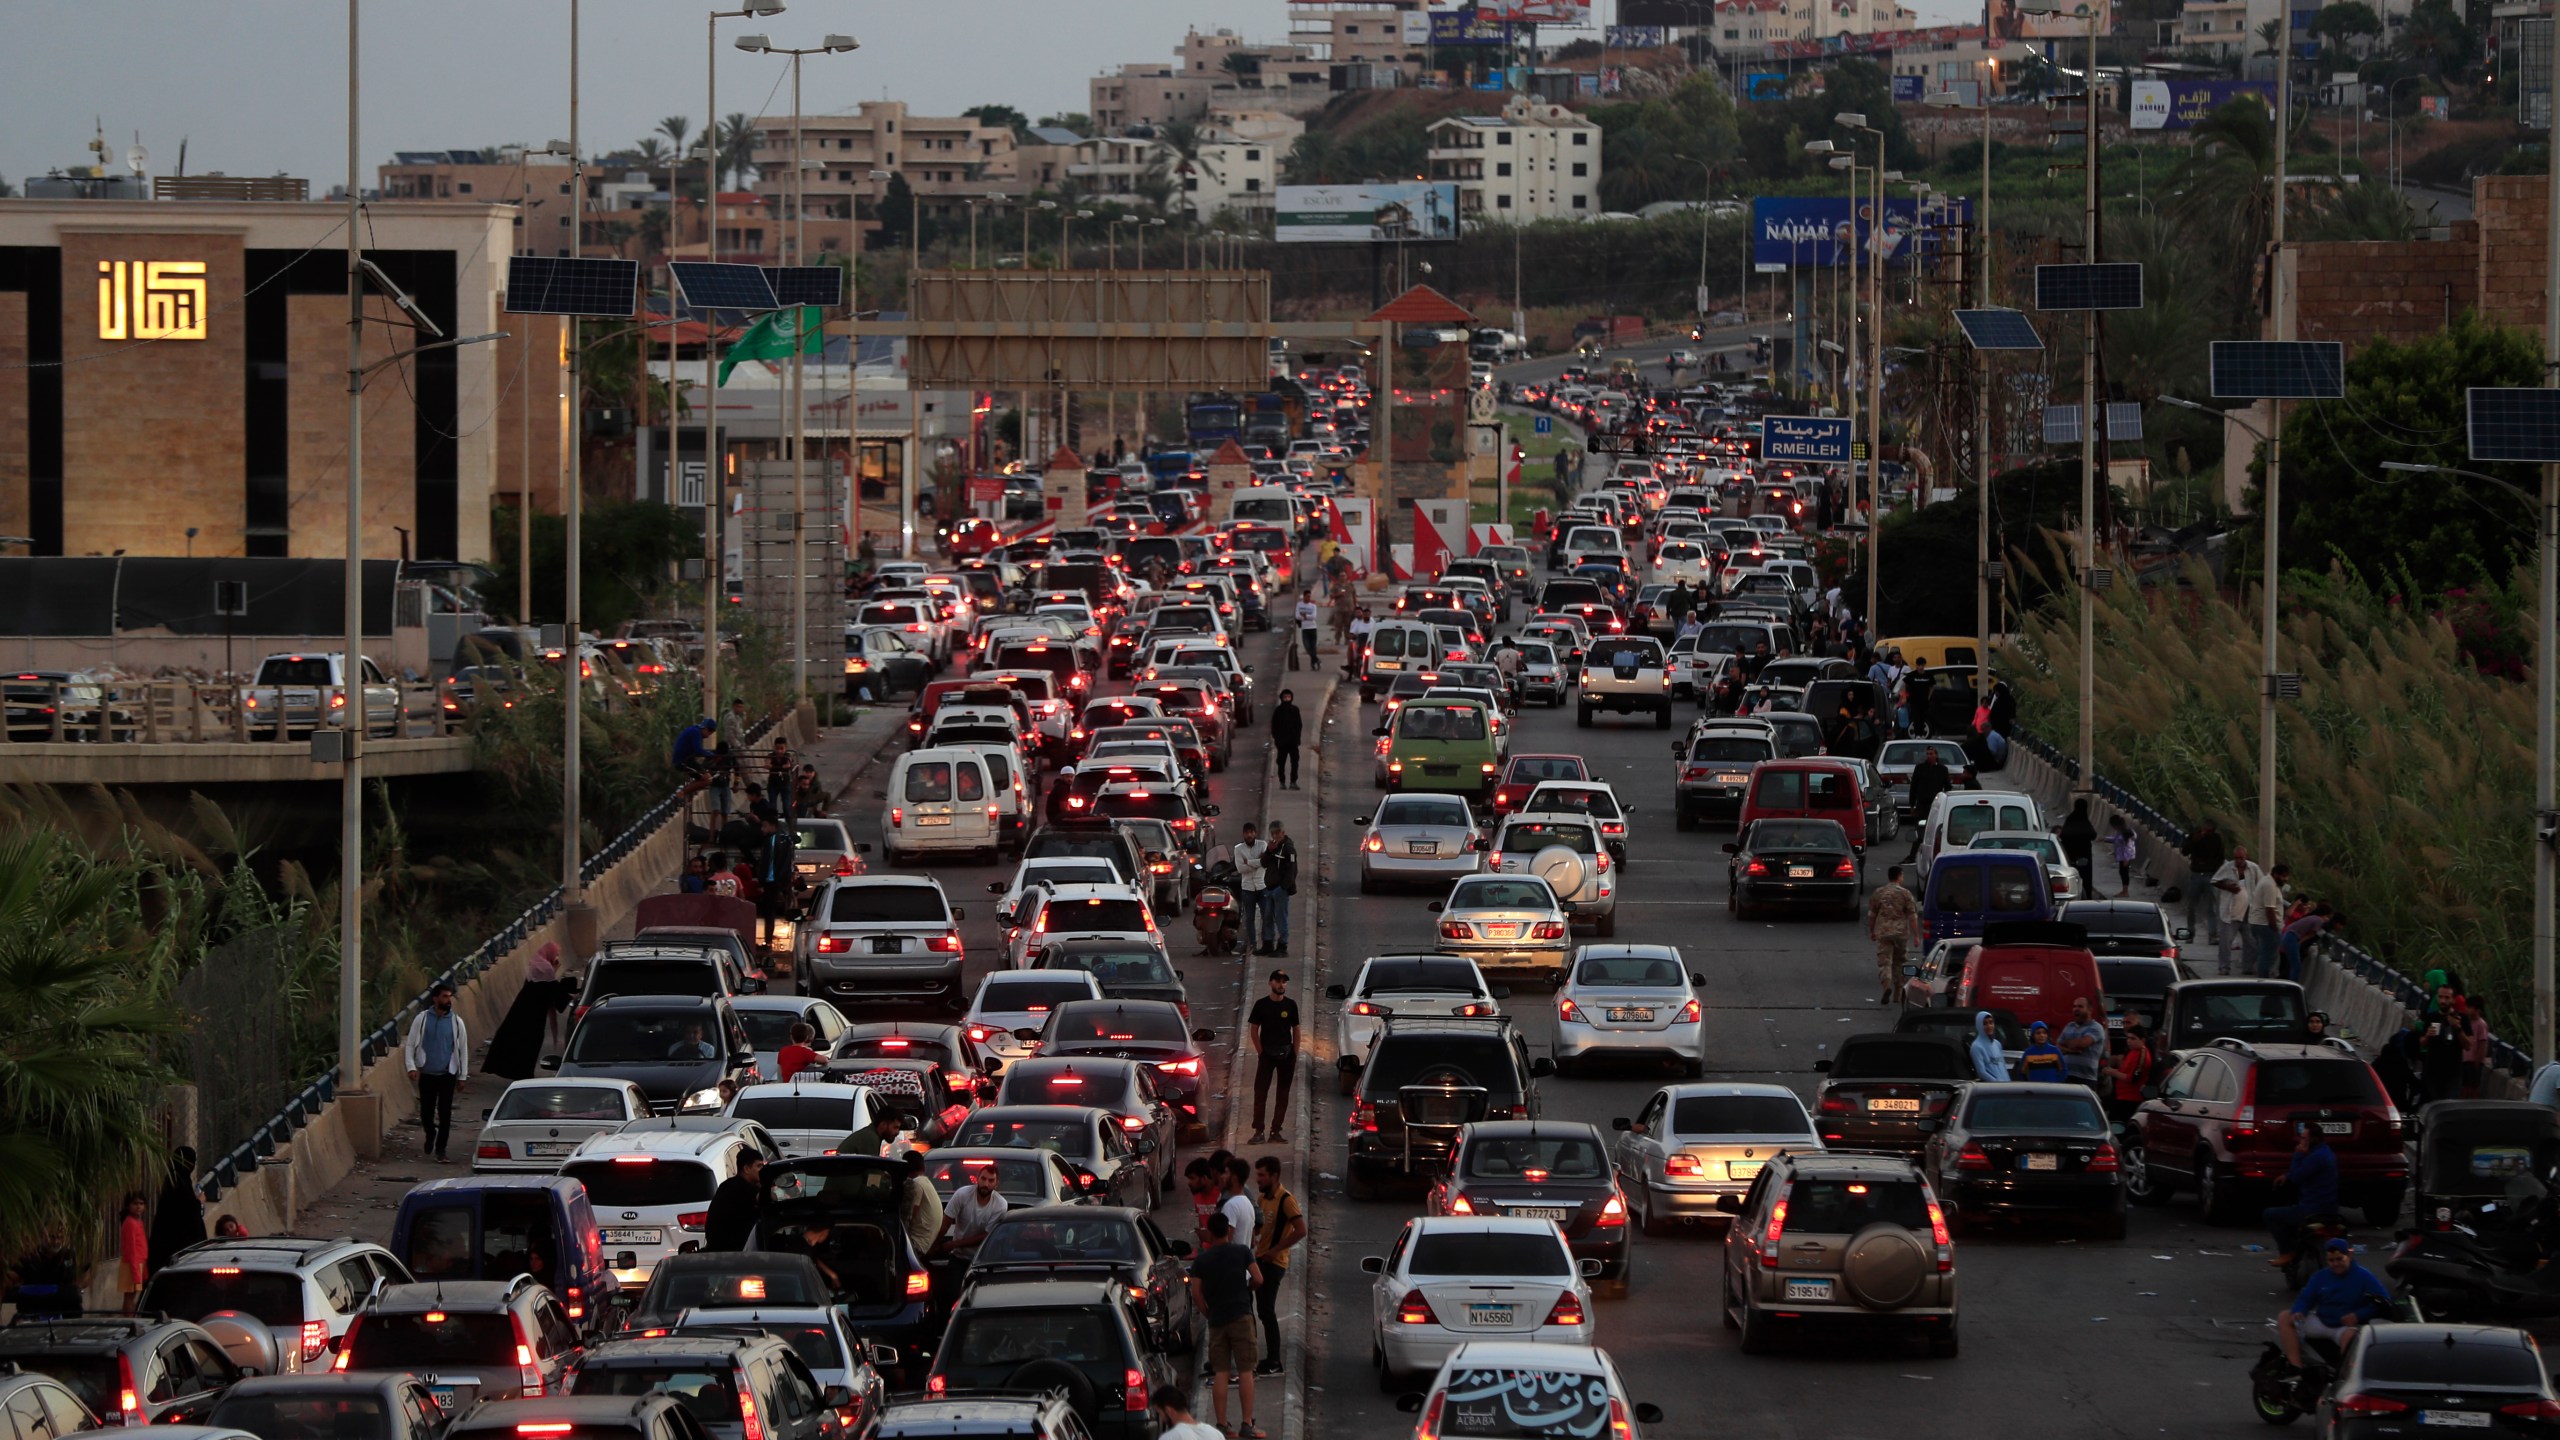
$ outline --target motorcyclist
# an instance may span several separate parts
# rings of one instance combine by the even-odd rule
[[[2336,1211],[2339,1199],[2339,1178],[2336,1158],[2325,1137],[2310,1124],[2296,1124],[2295,1152],[2284,1182],[2296,1188],[2297,1204],[2265,1208],[2262,1217],[2274,1240],[2277,1253],[2268,1263],[2279,1270],[2294,1262],[2304,1221]]]
[[[2342,1351],[2359,1325],[2373,1320],[2391,1301],[2389,1293],[2381,1280],[2353,1259],[2353,1246],[2344,1238],[2331,1238],[2324,1248],[2324,1267],[2313,1275],[2291,1306],[2276,1317],[2279,1342],[2289,1363],[2298,1370],[2302,1367],[2301,1341],[2304,1337],[2336,1339]]]

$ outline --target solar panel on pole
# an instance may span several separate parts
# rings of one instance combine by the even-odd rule
[[[2342,342],[2266,341],[2215,341],[2210,346],[2210,392],[2217,399],[2338,399],[2344,395]]]
[[[517,255],[510,257],[504,310],[517,314],[545,314],[628,319],[637,309],[638,262],[624,259],[586,259]]]
[[[2477,462],[2560,463],[2560,390],[2474,387],[2467,391],[2468,457]]]
[[[762,268],[779,306],[814,305],[832,309],[843,306],[844,271],[835,265],[814,266],[770,266]]]
[[[781,307],[763,268],[756,265],[696,262],[670,262],[669,267],[683,301],[698,309],[745,312],[767,312]]]
[[[1979,351],[2041,351],[2044,347],[2031,322],[2020,312],[2010,308],[1957,310],[1954,315],[1972,347]]]
[[[2036,309],[2049,312],[2116,310],[2135,310],[2143,307],[2143,267],[2136,263],[2104,263],[2096,264],[2040,265],[2036,269]]]
[[[2077,404],[2053,404],[2044,408],[2042,426],[2043,441],[2050,446],[2078,445],[2082,438],[2081,412]]]
[[[2124,402],[2109,402],[2105,408],[2106,437],[2111,441],[2124,441],[2137,442],[2144,439],[2142,409],[2139,404]]]

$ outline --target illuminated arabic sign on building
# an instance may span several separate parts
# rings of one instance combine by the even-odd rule
[[[207,338],[206,263],[198,261],[115,261],[98,261],[98,332],[100,340],[202,340]]]

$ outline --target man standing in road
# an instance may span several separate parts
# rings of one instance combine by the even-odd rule
[[[1371,620],[1365,607],[1355,607],[1352,618],[1348,623],[1344,666],[1345,676],[1355,679],[1359,677],[1369,635],[1373,627]],[[1351,603],[1347,592],[1341,603]]]
[[[1212,1420],[1222,1434],[1264,1440],[1264,1432],[1255,1426],[1255,1323],[1252,1294],[1256,1278],[1251,1249],[1237,1237],[1232,1221],[1222,1212],[1207,1220],[1208,1244],[1190,1265],[1190,1282],[1195,1307],[1203,1314],[1207,1326]],[[1241,1428],[1229,1431],[1225,1418],[1229,1376],[1239,1376]]]
[[[945,1211],[940,1195],[931,1182],[923,1152],[911,1149],[905,1153],[900,1209],[902,1223],[916,1257],[920,1259],[929,1254],[941,1236],[945,1226]]]
[[[1952,788],[1952,774],[1940,758],[1938,749],[1933,746],[1925,751],[1921,763],[1914,768],[1909,784],[1910,804],[1914,820],[1911,850],[1905,857],[1905,864],[1916,861],[1934,801]]]
[[[2230,858],[2212,873],[2210,884],[2217,893],[2215,906],[2220,928],[2215,938],[2217,974],[2228,977],[2232,972],[2232,952],[2236,945],[2247,943],[2250,897],[2264,873],[2251,861],[2246,846],[2232,846],[2229,853]]]
[[[717,1252],[743,1252],[756,1224],[761,1200],[761,1173],[765,1157],[750,1149],[741,1155],[735,1175],[719,1184],[709,1203],[705,1225],[704,1249]]]
[[[762,945],[769,951],[773,948],[775,924],[789,916],[797,878],[794,828],[786,828],[784,818],[769,812],[760,821],[761,833],[756,854],[757,909],[761,922]]]
[[[1268,726],[1275,757],[1275,781],[1284,789],[1299,789],[1299,749],[1303,739],[1303,717],[1294,703],[1293,690],[1283,688],[1268,719]]]
[[[1253,1163],[1259,1218],[1255,1256],[1257,1277],[1256,1304],[1260,1322],[1264,1356],[1254,1373],[1264,1377],[1280,1375],[1277,1292],[1286,1275],[1291,1251],[1308,1232],[1303,1210],[1295,1196],[1281,1183],[1281,1161],[1268,1154]]]
[[[1289,904],[1297,885],[1299,862],[1298,851],[1282,823],[1275,821],[1270,826],[1265,858],[1266,886],[1261,898],[1264,911],[1262,955],[1277,957],[1287,953],[1289,942]]]
[[[2249,889],[2247,918],[2251,973],[2260,978],[2271,978],[2277,973],[2278,946],[2287,906],[2285,888],[2290,872],[2287,866],[2279,865],[2270,870],[2262,870]]]
[[[1242,825],[1242,837],[1230,850],[1230,857],[1238,872],[1240,936],[1240,953],[1264,953],[1255,941],[1262,922],[1262,896],[1267,883],[1266,860],[1268,848],[1259,838],[1259,828],[1250,821]]]
[[[430,994],[430,1005],[411,1022],[404,1047],[406,1073],[418,1090],[424,1152],[440,1163],[445,1161],[452,1122],[453,1101],[459,1085],[467,1076],[469,1036],[464,1020],[454,1011],[455,991],[453,984],[438,980]]]
[[[1300,646],[1303,650],[1306,668],[1314,670],[1319,650],[1318,642],[1319,612],[1310,594],[1302,590],[1293,611]]]
[[[1298,1004],[1286,991],[1291,977],[1281,969],[1269,975],[1269,993],[1257,1000],[1246,1018],[1257,1059],[1254,1086],[1253,1131],[1247,1143],[1279,1142],[1285,1132],[1290,1093],[1298,1060],[1298,1043],[1301,1020]],[[1269,1128],[1264,1126],[1266,1092],[1276,1083],[1278,1093]]]
[[[1902,883],[1903,868],[1899,865],[1889,867],[1887,881],[1870,892],[1867,902],[1868,935],[1875,944],[1880,1004],[1894,1003],[1898,979],[1909,956],[1909,945],[1917,933],[1920,915],[1916,898]]]
[[[2106,1057],[2108,1042],[2106,1025],[2094,1019],[2090,1000],[2084,995],[2073,999],[2071,1020],[2062,1027],[2057,1044],[2063,1053],[2063,1071],[2066,1079],[2087,1086],[2103,1095],[2100,1085],[2100,1068]]]

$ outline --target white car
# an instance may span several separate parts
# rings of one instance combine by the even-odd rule
[[[978,993],[961,1024],[970,1042],[1008,1063],[1033,1054],[1050,1013],[1059,1005],[1075,1000],[1104,998],[1100,987],[1091,974],[1080,970],[1019,969],[994,971],[983,977]]]
[[[702,1116],[638,1121],[619,1131],[597,1135],[582,1143],[560,1166],[562,1176],[583,1182],[601,1225],[601,1243],[611,1269],[624,1287],[645,1286],[659,1260],[684,1248],[698,1248],[705,1236],[709,1203],[719,1184],[735,1176],[743,1157],[755,1153],[770,1161],[782,1158],[779,1143],[756,1122],[732,1119],[720,1122],[717,1129],[704,1129]]]
[[[1594,1343],[1595,1317],[1588,1279],[1601,1268],[1598,1258],[1576,1262],[1554,1220],[1504,1217],[1421,1216],[1408,1221],[1387,1254],[1364,1257],[1360,1266],[1372,1276],[1373,1357],[1383,1390],[1398,1392],[1418,1374],[1434,1371],[1464,1343],[1495,1337],[1531,1344],[1588,1347]]]
[[[1938,855],[1950,850],[1966,848],[1974,835],[1994,831],[2022,832],[2047,830],[2038,801],[2022,792],[1980,789],[1948,792],[1937,796],[1924,820],[1914,873],[1925,878]]]
[[[1566,913],[1575,921],[1592,924],[1601,938],[1614,937],[1616,875],[1596,819],[1581,812],[1543,813],[1522,810],[1505,816],[1484,860],[1488,874],[1533,875],[1545,881]]]
[[[1024,901],[1007,927],[1005,969],[1027,969],[1029,953],[1052,941],[1086,935],[1145,938],[1150,944],[1163,944],[1148,899],[1138,887],[1120,883],[1045,886]]]
[[[1666,944],[1586,944],[1577,951],[1556,996],[1557,1024],[1552,1049],[1559,1076],[1590,1059],[1670,1060],[1690,1079],[1704,1074],[1705,1046],[1701,975],[1687,971],[1678,948]]]
[[[1667,1234],[1678,1224],[1692,1225],[1723,1220],[1718,1197],[1743,1195],[1770,1157],[1783,1153],[1819,1151],[1825,1147],[1801,1099],[1788,1087],[1772,1084],[1719,1082],[1668,1086],[1656,1091],[1634,1117],[1613,1121],[1620,1134],[1613,1160],[1617,1181],[1639,1226],[1649,1235]]]
[[[779,1051],[790,1043],[790,1030],[794,1024],[808,1024],[815,1035],[807,1044],[822,1058],[847,1031],[849,1023],[831,1002],[814,996],[766,994],[734,997],[731,1004],[756,1055],[755,1068],[759,1075],[779,1078]]]
[[[1368,895],[1395,883],[1420,882],[1429,889],[1480,869],[1481,836],[1469,806],[1463,796],[1418,792],[1384,796],[1374,813],[1357,819],[1367,830],[1361,842],[1360,892]]]
[[[1373,1043],[1390,1016],[1446,1016],[1475,1019],[1501,1013],[1498,1002],[1509,990],[1489,984],[1475,960],[1458,954],[1403,953],[1367,957],[1352,984],[1328,986],[1327,997],[1342,1003],[1337,1015],[1337,1065],[1348,1092]]]
[[[1595,820],[1612,859],[1621,866],[1626,865],[1631,807],[1623,806],[1608,783],[1588,780],[1542,781],[1515,807],[1519,813],[1582,813]]]
[[[826,1080],[822,1069],[805,1070],[788,1082],[743,1086],[719,1113],[729,1118],[756,1121],[772,1135],[787,1160],[836,1154],[842,1141],[875,1125],[877,1117],[872,1107],[873,1092],[865,1086]]]
[[[2086,877],[2066,860],[2057,836],[2048,831],[2016,831],[1994,830],[1974,834],[1966,848],[2021,851],[2033,854],[2043,861],[2053,889],[2052,899],[2056,903],[2084,898]]]
[[[1023,898],[1031,891],[1058,884],[1115,884],[1121,881],[1119,874],[1107,860],[1081,856],[1047,856],[1023,859],[1010,882],[988,882],[988,893],[997,897],[995,916],[1001,922],[1010,924],[1021,909]]]
[[[1708,584],[1712,570],[1712,562],[1704,546],[1694,539],[1666,539],[1655,551],[1649,578],[1652,583],[1674,586],[1685,580],[1701,591]]]
[[[633,1082],[603,1078],[526,1079],[509,1084],[483,1123],[476,1143],[472,1168],[475,1173],[556,1173],[562,1161],[593,1135],[616,1131],[631,1120],[648,1116],[652,1110],[645,1094]]]

